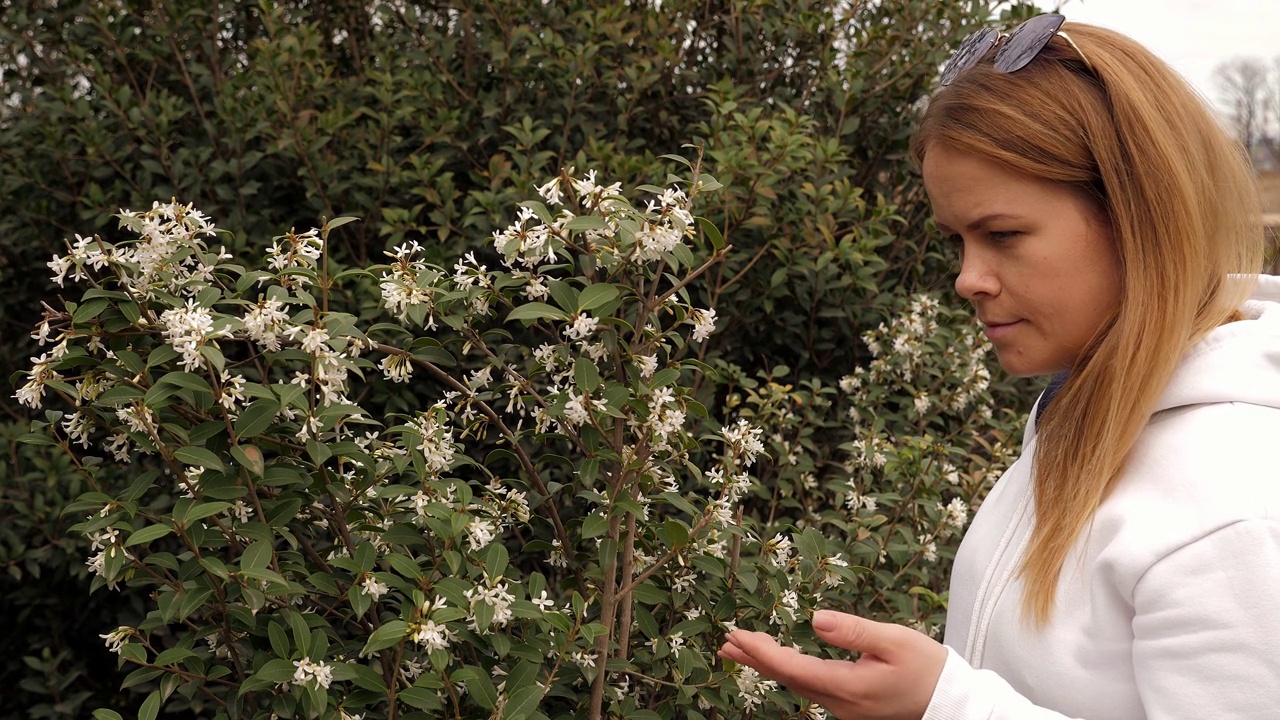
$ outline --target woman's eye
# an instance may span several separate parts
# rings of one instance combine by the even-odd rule
[[[990,231],[988,234],[990,239],[996,242],[1005,242],[1012,239],[1021,233],[1014,231]]]

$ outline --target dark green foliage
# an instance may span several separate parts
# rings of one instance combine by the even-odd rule
[[[415,238],[440,262],[481,246],[480,239],[509,222],[515,204],[566,166],[626,185],[660,178],[671,164],[657,157],[693,142],[705,148],[707,167],[725,186],[703,210],[735,249],[695,291],[720,312],[719,329],[704,359],[724,361],[743,379],[780,367],[833,384],[866,358],[858,335],[889,315],[894,297],[945,286],[949,260],[930,247],[919,183],[903,156],[913,113],[956,40],[1002,4],[988,0],[848,2],[830,0],[628,3],[585,0],[469,3],[291,0],[263,3],[192,0],[72,0],[55,3],[0,3],[0,281],[6,292],[0,304],[0,370],[6,378],[38,349],[27,338],[41,302],[59,294],[43,264],[76,232],[115,233],[110,214],[172,197],[193,203],[233,233],[226,246],[240,257],[260,257],[262,240],[296,224],[299,230],[340,214],[361,217],[332,235],[335,265],[364,266],[383,261],[384,248]],[[84,540],[68,538],[59,508],[84,490],[66,463],[25,447],[1,474],[0,604],[21,630],[6,636],[0,674],[31,681],[20,690],[0,692],[0,713],[15,716],[75,716],[124,696],[97,634],[132,618],[141,601],[127,595],[87,594]],[[75,680],[55,693],[39,684],[46,675]],[[804,442],[834,455],[819,431]],[[5,392],[4,409],[14,419],[25,414]],[[96,693],[84,706],[73,704],[77,691]]]

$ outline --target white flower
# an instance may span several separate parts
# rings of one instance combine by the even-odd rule
[[[582,340],[594,333],[599,324],[599,319],[590,317],[587,313],[580,313],[575,316],[572,324],[561,331],[569,340]]]
[[[257,343],[270,352],[278,352],[281,348],[281,338],[289,322],[289,317],[284,304],[277,300],[263,299],[256,305],[250,308],[243,319],[243,326],[250,339]]]
[[[372,574],[367,574],[361,584],[362,591],[370,597],[372,601],[376,602],[389,591],[389,586],[377,580]]]
[[[554,206],[562,203],[562,194],[560,186],[560,179],[557,177],[552,179],[543,185],[538,187],[537,191],[544,199],[548,205]]]
[[[930,405],[930,400],[927,394],[923,393],[919,393],[914,398],[914,408],[917,414],[923,416],[928,412]]]
[[[922,536],[917,539],[922,543],[922,558],[929,563],[933,563],[937,561],[937,546],[935,541]]]
[[[395,353],[386,356],[380,361],[379,365],[387,379],[398,383],[407,383],[412,375],[413,367],[408,355]]]
[[[272,247],[267,251],[268,266],[275,270],[280,271],[296,267],[309,267],[314,268],[323,251],[323,242],[318,229],[313,228],[301,234],[291,231],[280,237],[274,239]],[[295,279],[301,280],[301,276],[294,276]]]
[[[546,612],[554,605],[554,601],[548,598],[545,588],[541,593],[539,597],[535,599],[531,598],[531,602],[537,606],[541,611]]]
[[[635,256],[638,261],[650,261],[659,259],[663,253],[672,252],[681,242],[683,233],[680,229],[664,224],[654,226],[645,221],[635,234],[636,244]]]
[[[302,341],[301,346],[303,350],[313,355],[317,355],[323,350],[327,350],[330,338],[327,332],[321,327],[313,327],[306,335]]]
[[[243,376],[236,374],[229,374],[224,371],[220,373],[221,386],[219,402],[225,409],[234,412],[238,403],[242,403],[245,399],[244,388],[247,382]]]
[[[773,539],[765,544],[761,553],[770,556],[770,560],[774,567],[784,569],[788,567],[791,559],[792,545],[791,539],[778,532]]]
[[[533,268],[543,262],[553,262],[555,258],[555,248],[552,241],[557,237],[553,229],[541,223],[536,213],[528,207],[522,207],[518,212],[517,220],[505,229],[493,232],[494,248],[504,257],[504,263],[510,266],[516,261],[528,268]],[[561,217],[572,216],[566,211],[561,211]]]
[[[677,592],[688,592],[696,585],[698,578],[697,573],[690,569],[686,568],[677,573],[672,582],[672,588]]]
[[[764,691],[777,691],[777,682],[770,680],[762,680],[756,670],[747,665],[740,665],[737,672],[736,681],[746,709],[751,710],[762,705],[765,699]]]
[[[508,591],[507,583],[499,583],[492,587],[477,587],[466,591],[465,595],[470,601],[472,612],[470,619],[470,628],[479,631],[474,613],[475,606],[481,602],[489,605],[493,610],[493,623],[505,627],[513,617],[511,606],[515,599]]]
[[[70,257],[64,257],[54,254],[51,260],[46,264],[55,273],[50,279],[60,287],[64,287],[65,278],[68,272],[72,269],[73,265]]]
[[[667,642],[671,649],[672,654],[678,656],[680,651],[684,646],[684,640],[682,632],[677,632],[667,637]]]
[[[115,630],[107,634],[102,634],[98,636],[104,639],[106,648],[113,653],[119,654],[122,647],[130,637],[136,632],[133,628],[126,626],[120,626]]]
[[[763,432],[762,428],[751,426],[746,419],[740,419],[733,425],[722,427],[721,434],[729,448],[730,454],[740,457],[744,466],[750,466],[760,454],[764,452],[764,447],[760,438]]]
[[[322,661],[314,664],[307,656],[301,660],[293,662],[296,669],[292,681],[296,685],[304,685],[314,681],[319,688],[328,689],[332,681],[332,670],[331,666]]]
[[[690,316],[689,321],[694,324],[694,328],[692,336],[694,341],[702,342],[706,340],[715,329],[716,317],[716,313],[714,309],[694,309]]]
[[[226,336],[229,334],[225,329],[213,330],[213,318],[209,309],[196,305],[194,300],[188,300],[185,306],[166,310],[159,319],[165,324],[164,335],[169,342],[183,357],[181,364],[186,371],[205,367],[205,362],[199,351],[214,338]]]
[[[944,515],[944,522],[948,525],[956,529],[962,529],[968,521],[968,507],[966,503],[959,498],[953,498],[948,505],[944,507],[939,503],[938,508]]]
[[[594,668],[596,665],[596,658],[594,651],[578,650],[571,653],[571,660],[580,667],[584,669]]]
[[[590,404],[590,396],[578,396],[571,390],[566,393],[568,399],[565,406],[565,420],[571,425],[576,427],[582,425],[590,420],[590,414],[588,408]]]
[[[14,395],[22,404],[37,410],[42,406],[45,383],[51,380],[61,380],[62,376],[50,367],[57,361],[57,357],[50,357],[48,353],[43,353],[37,358],[30,358],[33,367],[28,372],[28,382]]]
[[[435,650],[448,650],[449,644],[458,638],[445,624],[435,624],[435,620],[428,620],[418,626],[412,633],[413,641],[425,648],[429,652]]]
[[[410,421],[409,426],[420,435],[421,441],[417,449],[422,452],[428,473],[436,477],[451,466],[455,452],[452,432],[449,427],[438,422],[434,414],[422,414],[417,419]]]
[[[108,452],[112,453],[113,458],[118,462],[125,463],[131,463],[131,445],[129,437],[122,433],[114,433],[108,440],[103,442],[103,449]]]
[[[466,526],[466,531],[470,548],[474,552],[484,549],[496,536],[496,525],[491,521],[474,517]]]
[[[862,381],[861,376],[856,375],[847,375],[841,378],[839,382],[839,386],[842,392],[849,394],[854,392],[861,387]]]
[[[466,384],[473,390],[478,390],[488,387],[492,381],[492,366],[485,366],[483,368],[473,371],[467,379]]]
[[[640,376],[645,379],[652,377],[658,366],[657,355],[647,355],[645,356],[636,356],[635,361],[639,369]]]

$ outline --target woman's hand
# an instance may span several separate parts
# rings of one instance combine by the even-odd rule
[[[765,676],[781,683],[790,690],[817,703],[841,720],[920,720],[927,708],[947,657],[944,646],[923,634],[903,626],[875,622],[853,615],[824,610],[815,613],[812,624],[820,639],[838,647],[861,653],[857,662],[811,657],[780,645],[769,634],[738,630],[730,633],[719,652],[720,657],[750,666]]]

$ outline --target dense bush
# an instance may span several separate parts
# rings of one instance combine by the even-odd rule
[[[939,287],[948,264],[928,244],[918,186],[902,159],[910,118],[954,40],[991,10],[985,2],[776,3],[497,3],[461,10],[431,3],[274,3],[268,13],[251,3],[83,1],[36,7],[14,2],[1,9],[0,186],[8,203],[0,220],[3,282],[10,292],[0,306],[6,338],[25,338],[40,300],[64,313],[59,297],[80,301],[32,271],[81,236],[99,233],[110,245],[131,240],[109,221],[114,212],[175,196],[194,203],[232,232],[217,239],[243,266],[255,269],[272,233],[349,213],[363,220],[334,229],[326,249],[332,277],[380,262],[386,249],[417,242],[424,262],[447,269],[469,251],[490,268],[499,264],[482,239],[509,224],[516,205],[563,168],[592,169],[630,189],[674,169],[660,154],[696,141],[723,188],[701,199],[699,209],[733,246],[686,289],[689,304],[717,308],[716,334],[688,352],[715,372],[689,370],[677,385],[716,418],[745,417],[764,429],[768,456],[756,468],[760,496],[745,500],[746,525],[757,533],[787,533],[827,512],[820,529],[836,543],[859,542],[864,553],[885,536],[885,565],[858,575],[859,593],[828,596],[881,617],[937,625],[950,536],[934,539],[939,498],[980,499],[992,453],[1012,414],[968,425],[940,413],[936,427],[925,422],[974,372],[957,356],[965,320],[913,295]],[[15,450],[4,497],[7,513],[5,603],[22,608],[51,576],[69,584],[30,615],[29,634],[9,637],[43,668],[61,661],[62,672],[30,671],[27,686],[0,699],[8,713],[75,716],[79,707],[50,701],[89,688],[98,706],[122,701],[67,620],[89,605],[102,613],[97,633],[145,623],[149,587],[83,597],[88,542],[62,534],[70,522],[54,511],[80,492],[68,459]],[[419,374],[411,384],[363,384],[358,404],[377,418],[431,406],[440,393]],[[356,271],[332,288],[332,300],[366,329],[375,323],[377,288]],[[107,489],[122,493],[137,476],[105,462],[91,470]],[[840,508],[856,492],[866,519],[886,534],[866,537]],[[7,342],[0,362],[11,371],[42,351]],[[882,334],[878,359],[860,337],[884,322]],[[956,474],[929,459],[934,444],[947,449]],[[77,678],[53,693],[45,677]],[[483,369],[463,356],[457,372]],[[27,412],[11,401],[5,410],[17,419]],[[932,541],[941,562],[922,560]],[[529,338],[512,323],[513,344]],[[155,677],[130,690],[159,688]],[[26,504],[35,492],[47,505]]]
[[[744,388],[719,415],[691,389],[710,368],[692,355],[716,330],[717,312],[694,301],[688,289],[727,252],[718,230],[691,215],[691,197],[719,188],[695,163],[679,187],[641,186],[655,197],[638,211],[595,175],[553,178],[493,242],[501,269],[490,270],[469,253],[448,268],[427,263],[414,242],[395,247],[387,264],[332,275],[324,253],[333,229],[353,219],[275,238],[260,270],[211,245],[212,225],[200,212],[174,203],[120,215],[133,241],[82,240],[52,263],[60,280],[91,284],[80,300],[48,313],[36,332],[53,347],[35,360],[17,397],[35,410],[56,394],[72,412],[51,411],[24,440],[68,453],[91,487],[64,510],[84,517],[73,529],[91,538],[93,589],[125,585],[148,594],[146,618],[103,635],[129,673],[126,687],[158,680],[140,715],[153,718],[163,703],[218,717],[667,717],[737,716],[763,705],[789,718],[820,715],[744,668],[722,667],[713,653],[727,627],[765,628],[820,653],[804,619],[819,605],[844,607],[936,630],[943,607],[938,566],[976,496],[1007,456],[975,461],[965,449],[1006,429],[991,410],[985,345],[970,322],[924,295],[914,298],[899,321],[866,334],[873,361],[841,380],[843,399],[814,380],[799,394],[773,383]],[[837,419],[827,435],[847,437],[844,473],[818,472],[808,425]],[[413,380],[431,402],[389,413],[394,386]],[[106,464],[138,466],[129,476],[98,470]],[[755,466],[772,455],[767,479]],[[386,317],[365,319],[374,303]]]

